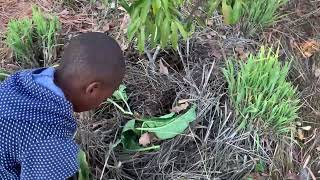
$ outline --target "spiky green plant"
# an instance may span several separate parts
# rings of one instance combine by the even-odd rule
[[[18,63],[24,66],[29,65],[31,62],[32,64],[37,63],[37,62],[34,55],[33,48],[32,26],[32,20],[28,19],[23,19],[19,20],[11,20],[8,24],[8,28],[6,36],[6,42],[9,47],[13,50],[15,56]]]
[[[267,128],[279,134],[289,133],[293,123],[297,117],[297,112],[299,108],[299,102],[296,90],[291,83],[286,80],[289,69],[289,64],[285,63],[282,67],[278,59],[278,53],[272,53],[271,48],[267,51],[262,47],[259,54],[256,56],[250,55],[247,62],[239,62],[238,72],[235,72],[235,66],[234,61],[227,61],[227,67],[223,71],[228,83],[228,92],[236,112],[236,116],[239,122],[239,128],[248,130]]]
[[[278,11],[281,6],[288,2],[288,0],[250,0],[245,2],[248,2],[246,3],[245,4],[246,8],[246,12],[244,21],[243,25],[246,31],[252,34],[257,28],[261,28],[266,27],[273,24],[279,18],[279,14]]]
[[[33,7],[33,12],[32,19],[34,27],[34,37],[38,37],[35,39],[37,43],[40,48],[40,52],[43,56],[43,65],[46,66],[50,65],[52,62],[56,57],[57,34],[57,33],[60,28],[60,25],[57,17],[56,16],[49,19],[45,17],[43,13],[41,12],[39,8],[35,7]]]
[[[28,19],[12,20],[8,23],[8,27],[6,37],[6,42],[9,47],[13,50],[16,60],[21,66],[26,67],[32,67],[47,66],[51,64],[56,57],[57,34],[60,29],[60,24],[57,18],[58,17],[46,18],[39,8],[33,6],[32,15],[32,19]]]

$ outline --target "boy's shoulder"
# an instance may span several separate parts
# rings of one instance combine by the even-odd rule
[[[64,119],[60,117],[67,117],[72,120],[73,116],[72,105],[66,99],[61,97],[57,95],[53,92],[37,83],[33,78],[32,75],[33,70],[24,70],[16,73],[11,76],[4,81],[0,86],[0,117],[10,118],[17,119],[21,111],[25,115],[31,115],[35,114],[41,117],[55,117],[54,123],[60,123],[59,118]],[[29,120],[29,119],[25,117],[21,117],[20,119],[24,119]],[[42,121],[40,117],[36,121]]]

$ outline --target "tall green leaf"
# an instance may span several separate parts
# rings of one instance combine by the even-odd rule
[[[78,159],[80,167],[79,172],[79,176],[78,180],[89,180],[89,172],[90,172],[88,163],[87,162],[86,155],[84,151],[80,150],[78,154]]]

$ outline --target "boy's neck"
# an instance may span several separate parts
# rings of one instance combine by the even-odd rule
[[[62,69],[56,68],[54,75],[54,81],[55,85],[59,87],[61,89],[65,96],[67,100],[71,102],[70,94],[68,88],[69,90],[70,83],[69,85],[68,80],[64,75],[61,70]]]

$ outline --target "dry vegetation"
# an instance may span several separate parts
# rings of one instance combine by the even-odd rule
[[[280,9],[281,18],[274,24],[262,30],[258,29],[248,34],[239,23],[231,26],[223,24],[222,15],[216,12],[205,22],[205,26],[198,26],[195,33],[187,42],[181,41],[178,50],[161,50],[157,57],[155,68],[150,67],[147,55],[138,53],[133,43],[127,42],[125,33],[129,20],[128,15],[121,9],[112,9],[109,4],[98,1],[66,0],[67,1],[35,0],[22,2],[10,1],[0,1],[0,29],[1,33],[0,52],[0,67],[12,72],[21,68],[4,42],[5,32],[9,19],[31,16],[31,4],[37,4],[43,11],[57,16],[62,24],[62,30],[59,42],[66,43],[75,34],[88,31],[96,31],[105,32],[117,39],[125,52],[127,60],[127,72],[124,82],[128,88],[129,104],[133,111],[142,116],[153,116],[168,113],[180,100],[185,99],[198,105],[197,120],[189,126],[185,133],[172,139],[161,142],[161,150],[154,152],[125,153],[120,147],[112,148],[120,135],[122,127],[129,119],[114,107],[109,105],[94,112],[83,113],[79,115],[79,127],[77,139],[83,150],[87,152],[91,169],[91,179],[234,179],[320,179],[320,30],[320,0],[292,0]],[[257,152],[256,137],[248,130],[238,131],[236,109],[228,95],[228,84],[221,70],[226,67],[225,62],[230,58],[246,62],[249,53],[256,54],[262,45],[279,47],[279,58],[281,62],[291,60],[289,79],[297,89],[301,106],[293,133],[281,139],[271,129],[259,134],[262,149]]]

